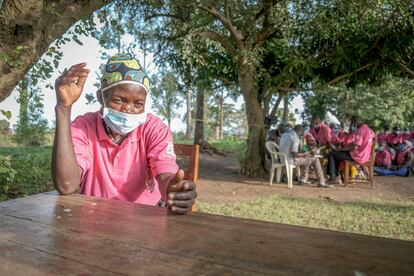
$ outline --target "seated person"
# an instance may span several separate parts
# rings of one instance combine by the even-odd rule
[[[403,143],[403,137],[404,136],[400,135],[400,128],[396,127],[394,127],[393,130],[393,132],[388,135],[387,140],[387,141],[389,145],[390,146],[396,150],[398,150],[398,146]]]
[[[331,139],[330,144],[338,145],[341,143],[343,143],[344,134],[344,130],[341,129],[340,126],[332,123],[331,122],[330,126],[332,133],[332,135]]]
[[[329,188],[332,186],[326,184],[321,165],[319,159],[314,156],[312,152],[300,153],[299,150],[299,137],[303,135],[303,125],[296,125],[292,131],[286,132],[282,135],[279,148],[279,152],[285,153],[288,163],[303,167],[303,174],[302,178],[299,183],[301,184],[308,183],[309,166],[313,166],[315,169],[318,183],[318,187]]]
[[[409,129],[410,128],[405,127],[407,128],[404,128],[404,130],[401,134],[403,141],[403,142],[406,141],[411,141],[411,133]]]
[[[400,145],[400,150],[396,158],[396,162],[398,166],[411,168],[413,165],[414,160],[413,145],[410,141],[405,141],[404,143]]]
[[[389,128],[388,126],[384,126],[382,132],[378,133],[377,138],[377,140],[378,144],[379,144],[384,141],[387,142],[388,137],[389,133],[388,132]]]
[[[373,139],[375,135],[373,131],[365,124],[363,122],[361,118],[354,115],[351,119],[351,127],[352,133],[355,133],[353,142],[349,146],[345,146],[341,148],[336,148],[329,154],[328,159],[328,173],[330,176],[330,184],[340,184],[340,180],[337,179],[339,172],[339,165],[340,161],[345,160],[350,160],[355,162],[359,164],[364,164],[370,160]]]
[[[310,132],[319,145],[317,146],[324,146],[329,144],[331,140],[332,134],[332,132],[330,128],[326,124],[322,123],[320,117],[316,116],[312,118],[312,127],[310,131]]]
[[[70,194],[80,188],[80,194],[158,206],[166,205],[176,213],[183,214],[190,209],[197,195],[194,182],[183,180],[184,172],[177,167],[172,135],[169,129],[158,117],[147,113],[145,105],[149,91],[149,80],[146,73],[135,59],[128,55],[117,55],[109,59],[105,67],[100,88],[97,92],[97,98],[102,106],[99,111],[79,116],[70,124],[72,105],[79,99],[89,73],[85,63],[74,65],[56,80],[55,86],[57,101],[55,109],[56,117],[56,127],[52,158],[52,174],[54,186],[60,194]]]
[[[390,169],[395,158],[395,151],[392,150],[394,149],[389,148],[386,142],[386,141],[383,140],[378,147],[375,159],[375,165],[380,167],[384,167],[388,169]]]

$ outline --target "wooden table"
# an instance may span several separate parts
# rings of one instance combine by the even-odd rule
[[[46,193],[0,203],[0,275],[180,275],[219,274],[254,275],[275,274],[279,275],[306,274],[329,275],[414,275],[414,243],[352,234],[250,220],[197,213],[192,215],[182,216],[168,214],[166,209],[78,195],[60,196],[54,193]]]

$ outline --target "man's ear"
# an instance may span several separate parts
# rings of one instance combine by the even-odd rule
[[[101,89],[98,89],[96,92],[96,97],[98,101],[102,106],[103,104],[103,100],[102,102],[103,97]]]

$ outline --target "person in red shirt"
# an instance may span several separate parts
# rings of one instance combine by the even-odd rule
[[[331,128],[332,134],[331,140],[330,143],[335,145],[339,145],[339,144],[343,143],[344,137],[344,130],[338,125],[332,123],[328,126]]]
[[[394,127],[393,130],[393,132],[388,135],[387,140],[388,144],[392,147],[397,150],[399,145],[403,143],[403,138],[400,134],[400,128],[396,127]]]
[[[404,143],[400,145],[400,150],[398,154],[397,153],[396,161],[397,165],[411,168],[413,166],[414,154],[412,151],[413,150],[413,146],[411,142],[409,141],[405,141]]]
[[[320,117],[316,116],[312,118],[312,129],[309,131],[320,146],[324,146],[329,144],[331,140],[332,134],[332,132],[328,125],[322,123]]]
[[[383,131],[379,133],[378,132],[377,139],[378,144],[382,144],[380,143],[384,141],[387,142],[388,136],[389,135],[388,130],[389,130],[388,126],[384,126]]]
[[[403,141],[410,141],[411,139],[411,134],[409,128],[404,128],[404,131],[400,134],[402,137]]]
[[[330,176],[330,184],[337,184],[341,183],[336,179],[339,174],[339,165],[340,161],[345,160],[351,160],[356,162],[360,164],[363,164],[369,161],[371,154],[373,139],[375,136],[374,132],[365,124],[363,122],[361,118],[354,115],[351,119],[351,129],[354,134],[355,132],[355,138],[353,142],[348,147],[336,148],[328,155],[328,173]]]
[[[389,148],[386,142],[387,141],[382,141],[377,149],[377,153],[375,159],[375,165],[380,167],[384,167],[388,169],[392,166],[392,163],[395,157],[395,153]]]

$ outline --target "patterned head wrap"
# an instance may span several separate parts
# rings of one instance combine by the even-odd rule
[[[149,86],[150,82],[146,71],[141,66],[137,60],[128,54],[120,54],[110,57],[105,67],[104,73],[101,82],[101,91],[103,92],[111,88],[120,84],[129,83],[138,85],[145,89],[148,94],[149,90]]]

